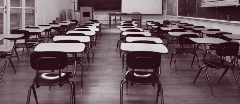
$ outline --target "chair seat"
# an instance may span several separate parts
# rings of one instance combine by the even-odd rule
[[[148,72],[134,71],[133,79],[132,76],[133,71],[128,71],[126,76],[126,80],[136,83],[155,83],[156,82],[158,78],[156,74],[157,73],[152,72]],[[156,80],[153,80],[154,79]]]
[[[234,66],[234,64],[230,62],[226,61],[222,62],[224,63],[222,65],[221,62],[223,60],[217,59],[204,59],[206,60],[202,60],[204,64],[211,68],[219,68],[217,69],[222,68],[233,68]]]
[[[53,73],[55,72],[51,73],[38,73],[38,85],[43,86],[48,86],[59,85],[59,73],[57,72]],[[61,75],[61,81],[64,82],[69,80],[71,73],[72,72],[62,72]]]

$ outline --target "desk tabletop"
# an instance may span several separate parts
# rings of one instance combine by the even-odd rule
[[[53,39],[53,41],[66,40],[77,40],[81,42],[90,42],[90,37],[88,36],[55,36]]]
[[[144,31],[144,29],[140,28],[120,28],[120,31],[126,31],[130,29],[136,29],[142,31]]]
[[[83,52],[84,48],[85,48],[85,44],[83,43],[40,43],[42,44],[38,44],[34,49],[34,51],[38,52],[47,51],[58,51],[70,53],[78,53]]]
[[[93,27],[89,27],[85,28],[81,27],[82,28],[76,27],[75,30],[82,29],[90,29],[92,31],[99,31],[99,28]]]
[[[121,50],[126,51],[149,51],[163,53],[167,53],[168,51],[168,50],[165,45],[161,44],[153,44],[139,43],[122,43],[121,46]]]
[[[202,44],[217,44],[226,42],[228,42],[224,40],[219,38],[188,38],[191,40],[197,43]]]
[[[159,44],[163,43],[163,42],[160,38],[150,37],[126,37],[126,41],[128,42],[139,41],[153,41]]]
[[[202,33],[207,34],[215,34],[225,32],[225,31],[202,31]],[[227,33],[228,32],[226,32],[226,33]]]
[[[21,34],[0,34],[0,40],[5,39],[12,40],[16,39],[20,39],[25,35]]]
[[[25,30],[29,32],[34,32],[35,34],[35,32],[39,33],[44,31],[46,29],[44,28],[37,28],[39,29],[33,28],[22,28],[18,30]]]
[[[193,30],[200,31],[206,31],[210,28],[193,28]]]
[[[142,34],[146,36],[151,36],[151,33],[149,32],[128,32],[124,31],[122,34],[122,35],[135,34]]]
[[[235,40],[240,40],[240,35],[234,34],[222,34],[228,38]]]
[[[82,33],[86,35],[91,36],[95,35],[96,32],[94,31],[69,31],[65,34],[76,33]]]
[[[168,32],[169,35],[174,36],[179,36],[183,34],[196,34],[197,36],[197,33],[191,32]]]
[[[172,27],[160,27],[161,30],[169,31],[173,29],[182,29],[184,28]]]

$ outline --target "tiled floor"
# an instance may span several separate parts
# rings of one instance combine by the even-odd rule
[[[178,75],[174,68],[174,63],[171,67],[169,64],[171,53],[176,45],[171,45],[167,48],[171,51],[167,54],[162,55],[162,74],[159,79],[162,83],[164,91],[164,100],[165,104],[239,104],[240,100],[240,92],[238,89],[231,71],[226,74],[218,85],[217,81],[224,69],[214,70],[209,69],[209,73],[213,88],[215,98],[211,97],[211,95],[204,72],[199,77],[195,85],[192,84],[193,81],[199,69],[195,61],[193,68],[190,67],[192,56],[187,54],[177,56]],[[72,79],[76,85],[76,104],[116,104],[120,103],[120,81],[125,77],[122,73],[122,65],[118,50],[116,51],[117,40],[120,32],[117,28],[106,29],[108,28],[102,30],[102,36],[98,40],[97,45],[95,48],[95,55],[93,59],[93,63],[88,67],[85,59],[85,70],[83,78],[84,82],[83,91],[81,94],[80,74],[81,70],[80,66],[77,72],[77,76]],[[17,71],[16,75],[10,66],[6,70],[2,82],[0,82],[0,104],[22,104],[26,102],[28,88],[34,78],[35,72],[30,66],[29,55],[25,55],[21,57],[19,63],[16,57],[13,57],[14,64]],[[157,88],[150,85],[145,86],[139,85],[129,86],[129,95],[124,94],[124,104],[151,104],[155,103],[156,94]],[[70,90],[70,85],[65,85],[61,88],[58,86],[53,87],[51,91],[51,95],[48,95],[48,87],[40,87],[37,91],[38,99],[40,104],[69,104]],[[33,95],[31,97],[31,103],[35,103]],[[201,59],[203,53],[200,50],[199,54]],[[66,70],[71,70],[72,66],[69,66]]]

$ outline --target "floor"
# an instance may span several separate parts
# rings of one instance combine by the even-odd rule
[[[226,74],[218,85],[217,81],[224,69],[214,70],[209,69],[209,74],[212,84],[215,97],[212,97],[204,71],[200,76],[194,86],[192,83],[199,69],[195,61],[193,67],[190,67],[192,56],[187,54],[183,55],[177,55],[177,63],[178,71],[175,70],[174,65],[170,66],[169,63],[171,54],[176,46],[171,44],[168,48],[170,53],[162,55],[162,75],[159,77],[163,87],[164,100],[165,104],[239,104],[240,100],[240,91],[238,91],[232,72],[230,71]],[[116,52],[116,45],[120,30],[113,28],[109,29],[105,27],[102,31],[102,36],[98,40],[95,50],[95,54],[93,61],[89,67],[87,65],[86,60],[84,60],[85,64],[83,92],[81,92],[81,86],[80,77],[81,69],[80,66],[76,74],[78,75],[71,79],[76,83],[76,104],[116,104],[120,103],[120,81],[124,78],[124,74],[122,74],[122,65],[118,50]],[[16,75],[10,66],[6,70],[1,83],[0,81],[0,104],[21,104],[26,103],[27,98],[28,88],[32,81],[35,75],[35,71],[30,66],[29,55],[20,56],[20,61],[15,57],[12,58],[17,72]],[[135,85],[131,86],[129,85],[128,95],[124,94],[124,104],[154,104],[155,102],[157,88],[150,85]],[[37,89],[37,94],[39,103],[44,104],[69,104],[70,96],[70,86],[66,84],[62,87],[56,86],[52,87],[50,96],[48,93],[48,87],[43,86]],[[200,58],[202,59],[203,51],[199,51]],[[31,103],[35,103],[33,95],[31,97]],[[64,70],[71,70],[72,66],[70,66]],[[4,65],[2,60],[0,65]],[[239,74],[237,73],[238,77],[240,78]]]

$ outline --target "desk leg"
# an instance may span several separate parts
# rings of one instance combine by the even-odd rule
[[[111,28],[111,15],[109,15],[109,28]]]
[[[15,53],[18,59],[19,62],[19,58],[16,48],[16,40],[14,40],[13,50]]]
[[[142,17],[140,15],[140,27],[141,29],[142,21]]]

